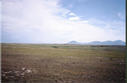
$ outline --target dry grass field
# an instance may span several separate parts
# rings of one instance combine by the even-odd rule
[[[42,44],[2,44],[2,83],[125,83],[125,47],[123,46],[99,46],[79,45],[68,45]]]

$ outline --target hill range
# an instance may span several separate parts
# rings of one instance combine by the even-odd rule
[[[114,41],[97,41],[87,42],[83,42],[71,41],[66,44],[74,44],[87,45],[126,45],[126,43],[124,41],[120,40],[116,40]]]

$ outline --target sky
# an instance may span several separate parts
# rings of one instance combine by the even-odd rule
[[[2,26],[1,25],[2,36],[1,40],[5,43],[66,43],[70,41],[86,42],[95,41],[104,41],[111,40],[109,41],[120,40],[125,41],[125,0],[3,0],[2,3],[2,7],[0,4],[0,11],[2,11],[0,15],[0,18],[2,18],[1,22]]]

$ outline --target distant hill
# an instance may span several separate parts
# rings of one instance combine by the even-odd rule
[[[82,44],[79,42],[75,41],[71,41],[66,44]]]
[[[88,43],[85,42],[83,43],[75,41],[71,41],[66,44],[76,44],[89,45],[125,45],[125,42],[121,40],[117,40],[115,41],[106,41],[100,42],[102,41],[98,41],[86,42]]]

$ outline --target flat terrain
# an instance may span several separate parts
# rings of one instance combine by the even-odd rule
[[[68,45],[42,44],[2,44],[2,83],[125,83],[125,47],[123,46],[103,46],[75,45]]]

